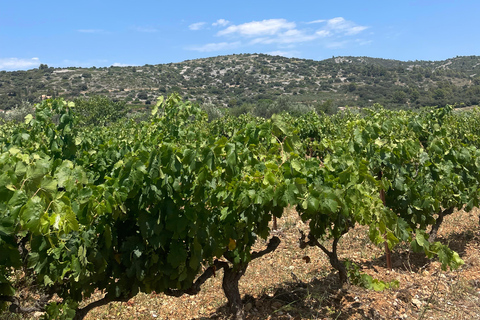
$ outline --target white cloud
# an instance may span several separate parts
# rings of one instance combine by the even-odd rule
[[[117,67],[123,67],[134,66],[136,65],[122,63],[115,62],[117,63],[113,63],[112,66]]]
[[[311,24],[322,23],[326,21],[327,20],[321,19],[320,20],[316,20],[308,22],[307,23],[307,24]]]
[[[81,33],[100,34],[107,34],[108,32],[104,30],[100,29],[78,29],[80,30],[76,30]]]
[[[14,70],[27,69],[37,67],[41,64],[39,58],[35,57],[30,59],[12,58],[0,58],[0,70]]]
[[[322,31],[323,30],[332,33],[346,35],[354,35],[359,33],[367,29],[367,26],[357,26],[354,22],[346,20],[342,17],[336,17],[326,21],[326,26],[322,29],[318,31]]]
[[[189,24],[189,29],[194,31],[202,29],[205,25],[207,23],[203,22],[197,22],[199,23],[194,23],[190,25]]]
[[[259,21],[254,21],[238,25],[232,25],[225,29],[218,32],[217,35],[221,36],[225,35],[234,34],[238,34],[242,36],[252,37],[269,35],[271,36],[276,34],[283,30],[287,30],[294,29],[296,25],[294,22],[289,22],[285,19],[271,19],[267,20]]]
[[[357,26],[349,28],[349,30],[345,33],[348,35],[354,35],[359,33],[367,29],[369,27],[363,26]]]
[[[277,50],[275,51],[267,52],[266,54],[272,55],[275,56],[282,56],[291,58],[292,57],[298,57],[300,53],[301,52],[295,51],[285,51]]]
[[[253,39],[249,44],[275,44],[273,43],[280,44],[288,44],[306,42],[314,40],[318,37],[313,34],[308,34],[302,30],[292,29],[278,34],[274,37],[262,37]]]
[[[211,26],[222,26],[222,27],[226,26],[231,22],[229,21],[224,19],[220,19],[215,22],[211,24],[213,25]]]
[[[138,32],[147,33],[154,33],[159,31],[158,29],[151,27],[145,27],[136,26],[132,27],[132,29]]]
[[[200,46],[193,46],[188,49],[190,50],[202,52],[209,52],[225,50],[233,49],[239,47],[242,43],[238,41],[236,42],[231,42],[211,43]]]
[[[338,17],[327,20],[315,20],[306,24],[318,24],[323,22],[324,26],[314,32],[310,29],[297,29],[295,22],[290,22],[285,19],[274,19],[250,22],[238,25],[232,25],[227,28],[222,30],[217,33],[218,36],[237,35],[244,37],[255,37],[250,43],[251,45],[258,44],[272,44],[299,43],[313,41],[317,39],[332,36],[345,36],[356,35],[369,27],[358,25],[341,17]]]
[[[311,34],[307,34],[306,31],[294,29],[286,31],[278,36],[278,43],[293,43],[306,42],[314,40],[317,38],[316,36]]]
[[[304,23],[298,27],[296,23],[285,19],[271,19],[259,21],[253,21],[241,24],[233,25],[228,21],[224,19],[217,20],[212,26],[221,26],[225,27],[217,32],[215,36],[222,37],[227,37],[231,39],[238,39],[238,42],[227,42],[209,43],[204,45],[194,46],[187,49],[203,52],[209,52],[236,48],[242,46],[251,46],[258,45],[271,46],[272,52],[285,53],[292,55],[297,54],[292,51],[283,51],[287,48],[292,49],[298,47],[301,43],[316,42],[323,47],[332,48],[340,48],[353,43],[360,45],[369,44],[368,39],[360,41],[348,40],[351,36],[359,34],[370,27],[359,25],[342,17],[335,17],[337,18],[315,20]],[[195,30],[206,27],[204,22],[194,24],[190,25],[190,29]],[[241,42],[240,39],[247,39]]]
[[[315,34],[320,37],[327,37],[331,35],[331,32],[327,30],[318,30]]]

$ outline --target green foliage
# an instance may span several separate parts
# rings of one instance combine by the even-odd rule
[[[347,270],[348,278],[351,284],[363,287],[370,290],[380,291],[384,291],[385,289],[389,289],[398,288],[399,284],[398,280],[394,280],[390,282],[386,282],[376,279],[369,275],[360,271],[360,267],[352,261],[348,260],[344,262]]]
[[[113,102],[110,98],[103,96],[93,96],[86,99],[75,99],[75,111],[80,115],[80,119],[85,125],[104,126],[124,118],[127,111],[125,102]]]
[[[430,257],[437,257],[444,267],[458,268],[462,263],[460,257],[445,245],[429,242],[426,231],[438,221],[433,217],[443,208],[471,208],[479,204],[480,158],[478,131],[480,119],[477,111],[467,115],[454,114],[451,107],[428,109],[416,113],[404,111],[392,112],[377,106],[354,114],[347,111],[330,117],[312,112],[295,117],[285,113],[267,119],[250,115],[235,117],[224,116],[208,123],[206,111],[174,94],[166,98],[160,97],[147,121],[114,122],[113,117],[105,116],[101,125],[83,126],[87,121],[81,110],[111,109],[111,101],[98,97],[75,104],[58,99],[44,101],[20,124],[6,123],[1,126],[0,137],[0,295],[14,295],[16,287],[11,277],[12,271],[21,269],[32,276],[36,287],[43,291],[54,290],[60,300],[47,306],[48,318],[72,317],[82,299],[87,298],[96,290],[104,291],[108,299],[127,299],[140,292],[167,292],[191,288],[200,271],[222,256],[236,271],[245,268],[251,260],[251,249],[258,237],[266,239],[271,234],[268,225],[273,215],[280,217],[286,207],[295,205],[302,219],[309,222],[310,234],[319,241],[338,239],[357,224],[369,226],[369,237],[374,244],[387,243],[390,249],[403,240]],[[361,273],[358,267],[347,262],[348,275],[353,283],[377,290],[393,287],[396,283],[384,283]],[[385,206],[380,197],[380,190],[385,191]],[[19,246],[27,252],[20,255]]]
[[[0,118],[3,118],[5,122],[6,121],[13,121],[19,123],[24,121],[25,117],[29,114],[33,113],[33,105],[30,103],[26,101],[22,101],[21,104],[16,106],[9,111],[9,113],[5,114],[0,114]]]

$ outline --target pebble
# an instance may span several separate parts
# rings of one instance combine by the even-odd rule
[[[416,306],[418,308],[420,308],[421,307],[423,303],[418,299],[417,298],[413,298],[412,300],[412,304]]]
[[[271,305],[273,309],[278,309],[282,307],[282,303],[278,301],[274,301]]]

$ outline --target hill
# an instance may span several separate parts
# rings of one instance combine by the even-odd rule
[[[320,61],[256,54],[241,54],[192,60],[176,63],[125,67],[81,68],[54,68],[43,65],[36,69],[26,71],[0,72],[0,109],[8,110],[25,101],[35,103],[46,97],[63,97],[71,99],[81,96],[105,95],[115,100],[124,100],[133,105],[149,105],[157,96],[178,92],[185,98],[202,103],[210,103],[218,107],[238,108],[247,104],[253,104],[263,101],[274,101],[281,97],[287,96],[295,102],[326,107],[354,106],[365,107],[377,102],[391,108],[412,108],[429,105],[457,104],[478,105],[480,98],[480,56],[457,57],[441,61],[403,61],[364,57],[334,57]]]

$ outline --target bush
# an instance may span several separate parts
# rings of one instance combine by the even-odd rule
[[[223,117],[225,114],[218,107],[211,103],[205,103],[201,105],[201,108],[207,113],[209,122],[219,118]]]
[[[86,125],[101,125],[105,126],[126,116],[126,103],[123,101],[113,102],[110,98],[103,96],[93,96],[87,99],[78,99],[74,100],[76,112],[78,113],[82,121]]]
[[[13,121],[18,123],[23,122],[25,118],[28,114],[32,114],[34,113],[34,109],[33,105],[29,102],[25,101],[22,101],[20,105],[18,105],[10,110],[9,112],[1,115],[2,119],[3,117],[5,121]]]

